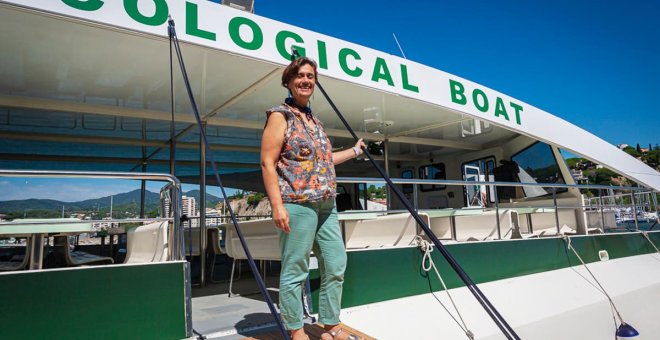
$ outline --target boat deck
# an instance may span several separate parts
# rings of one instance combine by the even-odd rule
[[[242,274],[239,280],[235,280],[232,289],[235,295],[229,296],[229,284],[228,280],[231,268],[231,261],[227,258],[223,257],[216,260],[215,279],[224,280],[218,283],[207,283],[204,287],[192,284],[192,306],[193,328],[197,335],[202,335],[207,339],[221,339],[225,340],[244,339],[264,340],[281,338],[277,325],[270,312],[246,263],[243,262]],[[272,300],[277,306],[278,302],[278,287],[279,281],[278,266],[269,266],[265,281]],[[311,340],[320,339],[323,328],[310,319],[305,319],[305,329]],[[369,340],[373,338],[349,326],[342,324],[343,328],[365,340]],[[196,281],[195,276],[192,283]]]
[[[199,281],[193,274],[192,302],[193,330],[209,339],[242,339],[272,329],[276,329],[276,325],[252,275],[249,268],[245,264],[240,279],[234,281],[233,288],[235,295],[229,296],[229,278],[232,262],[228,259],[224,258],[217,261],[214,275],[216,280],[223,280],[219,283],[208,282],[204,287],[194,284]],[[266,285],[271,289],[276,289],[278,284],[278,277],[269,272],[266,278]],[[269,290],[271,298],[276,305],[278,302],[278,295],[276,291]]]

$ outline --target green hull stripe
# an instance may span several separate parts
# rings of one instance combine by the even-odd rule
[[[155,264],[123,266],[107,266],[81,269],[33,271],[0,275],[0,299],[3,303],[3,312],[0,321],[0,339],[180,339],[186,337],[185,300],[185,264],[181,261]]]
[[[344,308],[437,291],[442,289],[441,284],[433,271],[429,276],[421,269],[422,253],[418,248],[410,247],[348,252],[348,264],[345,276],[342,304]],[[447,245],[448,250],[476,284],[559,269],[580,264],[575,254],[567,249],[565,241],[559,237],[535,239],[482,242],[471,242]],[[571,237],[572,244],[582,259],[587,263],[599,261],[598,250],[607,250],[610,259],[646,254],[655,252],[653,246],[639,233],[607,234]],[[439,252],[434,249],[433,259],[449,289],[464,286],[462,282]],[[318,290],[319,274],[317,269],[311,273],[314,301],[318,301]],[[660,249],[660,231],[647,234]]]

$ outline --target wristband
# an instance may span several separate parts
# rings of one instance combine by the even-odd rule
[[[352,147],[353,152],[355,153],[355,157],[359,156],[359,150],[358,148],[354,146],[355,147]]]

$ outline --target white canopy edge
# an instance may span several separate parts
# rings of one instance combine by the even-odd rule
[[[175,20],[179,40],[282,66],[288,64],[291,46],[296,46],[303,54],[318,61],[320,74],[375,89],[452,109],[584,156],[646,186],[660,191],[660,173],[600,138],[554,115],[476,83],[421,64],[358,45],[205,0],[117,1],[81,0],[0,0],[0,2],[52,13],[167,38],[167,14]]]

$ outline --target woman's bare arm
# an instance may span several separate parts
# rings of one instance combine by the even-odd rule
[[[284,114],[280,112],[272,112],[269,116],[262,138],[261,147],[261,166],[263,179],[265,188],[272,207],[273,219],[276,227],[286,232],[290,232],[288,211],[284,208],[278,181],[278,177],[276,169],[276,165],[279,159],[284,140],[287,124]]]
[[[334,166],[340,164],[350,159],[354,158],[363,153],[361,147],[364,147],[365,145],[362,138],[360,138],[353,148],[350,148],[345,150],[334,152],[332,154]],[[354,150],[357,150],[357,156]]]

